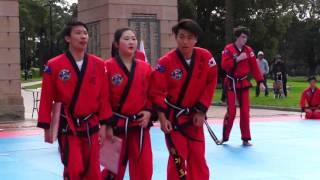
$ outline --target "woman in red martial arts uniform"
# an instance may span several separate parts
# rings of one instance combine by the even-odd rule
[[[113,52],[114,56],[105,62],[107,72],[109,88],[110,100],[113,112],[113,121],[108,123],[108,134],[113,134],[119,137],[123,140],[123,144],[120,159],[118,174],[113,174],[106,169],[102,172],[105,179],[109,179],[122,180],[124,176],[128,160],[129,162],[129,171],[130,179],[135,180],[151,180],[153,171],[152,166],[152,153],[150,136],[149,132],[151,124],[150,120],[151,116],[151,103],[148,96],[150,80],[152,69],[150,65],[142,60],[137,60],[135,55],[137,47],[137,39],[135,34],[130,28],[124,28],[116,31],[114,35],[114,44],[116,48],[116,52]]]

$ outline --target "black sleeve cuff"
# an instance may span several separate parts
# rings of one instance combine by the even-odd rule
[[[146,108],[142,110],[147,111],[151,113],[152,114],[153,113],[152,109],[148,108]]]
[[[37,127],[44,129],[50,129],[50,124],[48,123],[38,122],[37,125]]]
[[[205,113],[207,112],[208,108],[204,105],[202,103],[198,102],[195,106],[196,111],[199,111]]]
[[[162,112],[166,114],[168,111],[167,109],[163,108],[162,107],[155,104],[154,103],[153,108],[156,112]]]
[[[263,81],[258,81],[257,84],[257,86],[260,86],[261,83],[263,83]]]
[[[109,126],[114,127],[116,126],[118,121],[118,117],[117,117],[114,115],[112,116],[106,120],[104,120],[100,121],[100,125],[105,125]]]

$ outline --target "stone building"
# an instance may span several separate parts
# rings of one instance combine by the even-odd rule
[[[0,120],[24,119],[24,112],[23,99],[21,95],[20,65],[20,53],[19,18],[19,4],[18,0],[0,0],[0,61]]]
[[[111,51],[111,46],[115,30],[122,27],[130,27],[136,31],[139,42],[139,44],[141,39],[143,40],[146,53],[149,61],[153,64],[155,63],[156,59],[169,50],[175,47],[175,42],[171,30],[172,26],[177,23],[178,16],[177,7],[177,0],[78,0],[78,19],[88,24],[89,31],[91,39],[89,45],[89,51],[99,55],[104,58],[110,57]]]

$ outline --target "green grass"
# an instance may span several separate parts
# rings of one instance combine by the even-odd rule
[[[289,87],[288,92],[288,96],[287,98],[275,99],[274,97],[273,90],[269,88],[269,96],[267,97],[264,96],[264,92],[261,92],[260,96],[259,97],[255,97],[255,87],[251,88],[250,91],[250,99],[251,105],[256,105],[269,106],[278,107],[295,108],[299,108],[299,102],[302,91],[307,87],[308,87],[308,83],[305,81],[306,77],[290,77],[288,81],[287,86]],[[216,89],[214,98],[214,102],[220,102],[221,94],[221,89]],[[36,84],[38,85],[35,85],[24,87],[24,89],[35,89],[41,87],[41,84]],[[268,80],[268,83],[269,87],[272,87],[273,80]],[[36,79],[41,81],[41,78]],[[35,79],[31,79],[35,81],[37,80]]]
[[[42,79],[42,77],[33,77],[32,79],[24,80],[24,78],[21,79],[21,82],[24,83],[30,82],[41,81]]]
[[[24,89],[36,89],[41,87],[41,84],[37,84],[36,85],[26,86],[22,88]]]
[[[22,83],[31,82],[38,81],[42,79],[41,75],[40,74],[40,69],[38,68],[31,68],[32,76],[32,78],[30,79],[25,80],[24,77],[24,71],[21,71],[21,77]]]
[[[299,104],[300,98],[302,92],[308,85],[308,84],[305,80],[305,78],[303,82],[302,79],[303,78],[299,79],[300,80],[294,79],[295,80],[289,79],[287,86],[289,86],[288,92],[288,96],[287,98],[275,99],[274,97],[273,90],[269,89],[269,96],[267,97],[264,96],[264,92],[260,93],[260,97],[255,97],[255,87],[251,88],[250,91],[250,99],[251,105],[260,105],[267,106],[280,107],[295,108],[299,108]],[[220,102],[221,94],[221,89],[217,89],[215,93],[214,100],[214,102]],[[270,88],[272,83],[272,82],[270,79],[268,83]]]

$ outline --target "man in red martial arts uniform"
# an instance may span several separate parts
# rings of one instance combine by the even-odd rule
[[[305,116],[306,119],[320,119],[320,91],[317,87],[316,84],[317,82],[316,77],[313,76],[308,78],[308,81],[310,85],[310,87],[304,90],[301,96],[300,103],[301,110],[306,113]]]
[[[155,70],[152,76],[151,94],[155,108],[157,109],[162,130],[166,135],[166,141],[170,156],[168,161],[167,176],[167,180],[188,179],[209,180],[209,170],[205,158],[205,142],[203,126],[208,108],[212,102],[212,98],[217,84],[217,65],[211,53],[206,49],[195,47],[199,35],[202,30],[195,21],[188,19],[183,19],[171,29],[176,37],[177,49],[170,51],[159,59]]]
[[[109,86],[110,102],[112,106],[113,114],[113,120],[108,122],[108,130],[111,126],[114,135],[121,138],[123,143],[120,158],[120,162],[118,166],[118,173],[114,174],[107,171],[108,166],[103,172],[104,179],[122,180],[124,178],[126,167],[129,161],[129,175],[131,180],[151,180],[153,171],[152,160],[152,154],[150,134],[150,126],[152,125],[150,121],[152,105],[149,96],[149,87],[152,70],[151,66],[147,63],[140,60],[136,60],[135,56],[136,56],[137,41],[135,33],[130,28],[124,28],[116,30],[114,37],[114,43],[116,52],[115,56],[105,61],[107,72],[108,82]]]
[[[111,109],[108,99],[108,86],[104,64],[101,59],[93,55],[85,53],[88,41],[88,34],[86,25],[81,22],[72,22],[67,25],[64,31],[64,38],[68,46],[67,52],[51,59],[45,67],[43,75],[42,88],[38,122],[37,126],[45,130],[45,138],[50,139],[50,131],[51,117],[53,102],[62,102],[59,132],[58,135],[59,147],[61,155],[61,159],[64,165],[64,179],[77,180],[84,179],[89,180],[101,178],[99,155],[99,139],[102,143],[106,135],[106,127],[105,125],[110,117]]]
[[[240,127],[243,141],[243,145],[250,146],[249,140],[251,140],[249,121],[249,88],[252,86],[248,78],[250,71],[256,81],[258,87],[259,85],[263,92],[265,88],[263,84],[263,77],[258,67],[256,59],[255,54],[251,48],[246,45],[249,35],[249,30],[245,27],[238,27],[234,29],[234,34],[236,39],[235,42],[227,45],[225,47],[222,54],[222,68],[226,73],[226,77],[224,83],[225,88],[227,91],[227,104],[228,108],[224,119],[223,132],[223,138],[221,144],[229,140],[229,136],[231,131],[236,114],[236,100],[240,107]]]

